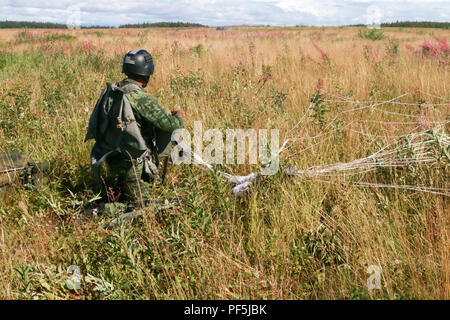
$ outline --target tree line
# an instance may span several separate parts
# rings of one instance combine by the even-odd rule
[[[0,28],[31,28],[60,29],[66,29],[69,27],[65,24],[53,23],[48,22],[44,22],[12,21],[0,21]],[[138,28],[161,27],[171,27],[175,28],[184,27],[207,27],[204,25],[195,23],[177,22],[160,22],[156,23],[148,23],[130,24],[120,25],[119,28]],[[100,26],[96,25],[94,26],[80,26],[84,29],[91,28],[114,28],[110,26]]]
[[[0,28],[35,28],[56,29],[67,29],[67,26],[64,24],[53,23],[47,22],[42,22],[16,21],[0,21]]]
[[[0,21],[0,28],[34,28],[57,29],[66,29],[68,28],[66,24],[54,23],[49,22],[9,21]],[[414,21],[396,21],[398,22],[385,23],[381,23],[381,27],[393,27],[416,28],[435,28],[450,29],[450,22]],[[120,25],[119,28],[148,28],[153,27],[170,28],[193,27],[206,27],[208,26],[196,23],[182,22],[162,22],[150,23],[129,24]],[[81,26],[81,28],[114,28],[110,26]],[[361,24],[351,26],[365,26]]]
[[[119,26],[119,28],[145,28],[154,27],[171,28],[176,27],[174,28],[183,27],[207,27],[204,25],[196,23],[176,22],[158,22],[156,23],[147,23],[131,24],[127,24]]]
[[[398,22],[386,23],[381,23],[381,27],[403,27],[408,28],[412,27],[419,28],[435,28],[450,29],[450,22],[442,22],[420,21],[402,21],[404,22],[396,21]]]

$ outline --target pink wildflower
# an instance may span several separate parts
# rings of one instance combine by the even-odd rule
[[[378,52],[371,44],[370,48],[370,52],[371,56],[373,56],[377,62],[378,61],[380,60],[378,54]]]
[[[322,88],[323,86],[323,80],[320,78],[318,78],[317,86],[316,87],[319,92]]]
[[[308,54],[305,56],[310,60],[314,62],[317,62]]]
[[[326,53],[314,42],[312,42],[314,47],[318,50],[321,55],[322,59],[327,60],[328,60],[328,57]]]
[[[424,40],[424,41],[420,47],[422,55],[427,56],[435,57],[437,54],[437,50],[434,46],[430,41]]]
[[[88,41],[83,41],[81,45],[81,47],[85,53],[89,53],[93,50],[92,49],[91,41],[87,40]]]
[[[386,57],[391,59],[395,61],[397,57],[388,53],[387,52]]]
[[[415,51],[414,47],[413,46],[409,44],[405,44],[405,46],[408,50],[412,52]]]
[[[436,36],[434,36],[434,38],[437,42],[438,43],[437,48],[438,49],[444,54],[449,52],[450,50],[448,43],[447,43],[445,38],[440,38]]]

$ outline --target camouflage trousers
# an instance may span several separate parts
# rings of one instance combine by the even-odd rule
[[[151,197],[153,185],[159,178],[158,173],[154,171],[158,169],[153,164],[153,169],[154,174],[150,174],[146,173],[144,161],[139,162],[128,157],[120,153],[113,153],[106,160],[109,170],[109,174],[116,175],[117,177],[117,186],[119,186],[126,200],[130,202],[137,202],[148,199]]]

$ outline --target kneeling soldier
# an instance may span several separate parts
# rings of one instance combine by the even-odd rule
[[[150,53],[142,49],[136,49],[127,53],[124,58],[122,72],[128,77],[117,83],[113,84],[108,83],[97,102],[89,121],[89,125],[86,140],[94,138],[96,142],[91,153],[91,163],[96,180],[100,181],[100,170],[102,163],[106,160],[109,168],[118,175],[118,181],[125,195],[129,201],[147,200],[151,192],[151,183],[156,180],[160,180],[159,173],[159,155],[164,154],[168,155],[167,149],[170,145],[170,138],[173,131],[183,127],[182,111],[177,110],[170,113],[161,107],[155,98],[147,95],[144,89],[154,71],[153,59]]]

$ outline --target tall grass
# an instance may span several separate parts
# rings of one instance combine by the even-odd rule
[[[38,160],[51,161],[52,169],[48,183],[38,192],[14,186],[0,196],[0,297],[8,299],[414,299],[449,298],[448,197],[398,189],[371,189],[341,184],[339,180],[291,180],[280,173],[262,180],[243,198],[231,198],[229,187],[218,177],[190,166],[170,166],[167,185],[154,188],[154,198],[184,197],[183,206],[158,212],[150,208],[143,218],[111,230],[102,229],[102,217],[85,220],[76,219],[82,207],[96,196],[89,191],[89,154],[92,144],[83,142],[88,119],[94,103],[105,83],[121,80],[121,60],[124,53],[136,47],[144,47],[154,54],[156,71],[147,91],[169,109],[184,109],[186,127],[191,131],[194,121],[201,120],[205,128],[277,128],[283,138],[300,137],[281,158],[282,168],[291,165],[304,169],[316,165],[350,161],[370,154],[416,127],[427,122],[449,120],[449,84],[448,54],[422,55],[424,38],[433,40],[431,33],[443,38],[445,30],[402,31],[393,33],[383,29],[385,37],[375,42],[358,38],[359,28],[239,28],[224,32],[206,28],[174,31],[165,29],[141,31],[131,29],[103,30],[101,37],[91,29],[71,31],[66,35],[6,33],[0,43],[0,151],[18,149]],[[387,181],[395,184],[426,183],[448,188],[448,166],[433,168],[418,167],[402,171],[384,170],[363,176],[365,182]],[[341,112],[350,108],[340,97],[354,101],[388,100],[404,94],[403,105],[385,104],[379,107],[388,112]],[[382,289],[369,291],[366,286],[367,268],[370,264],[382,267]],[[80,290],[68,290],[66,269],[72,265],[80,266],[82,278]],[[236,165],[223,168],[238,175],[257,170],[256,166]],[[315,116],[307,117],[292,131],[310,107]],[[23,41],[28,37],[38,37],[36,41]]]

